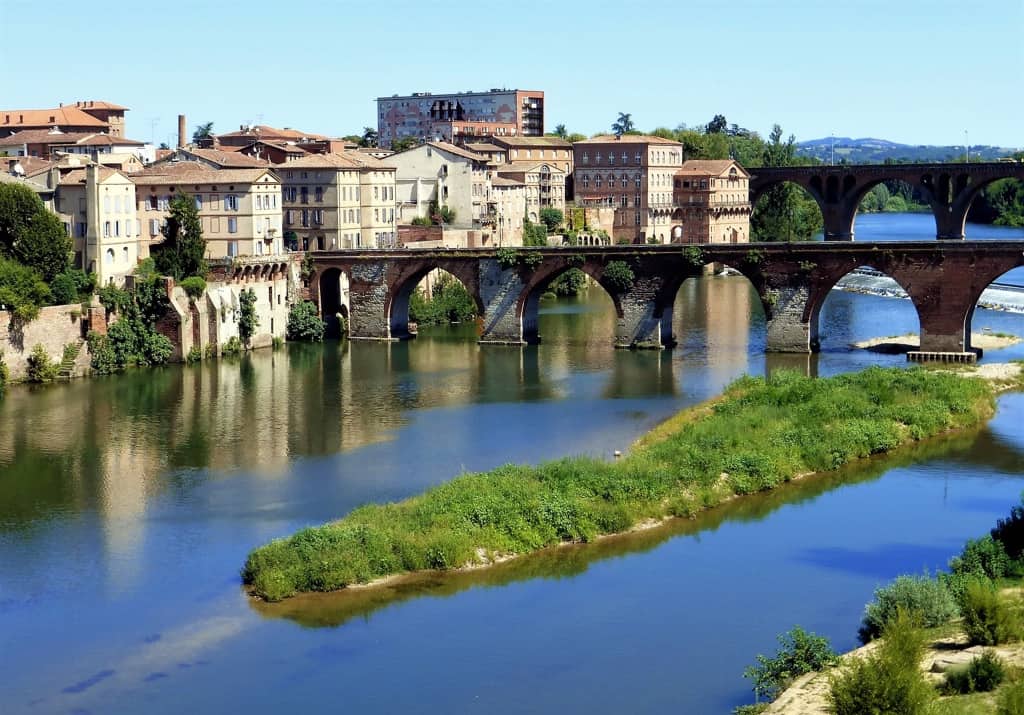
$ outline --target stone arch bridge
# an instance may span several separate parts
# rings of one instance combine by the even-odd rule
[[[813,197],[822,211],[825,239],[831,241],[852,241],[854,237],[854,223],[859,203],[874,186],[889,180],[900,180],[919,188],[927,199],[935,217],[937,239],[964,239],[967,212],[974,199],[985,186],[997,180],[1009,178],[1024,180],[1024,164],[1016,162],[987,162],[983,163],[963,163],[818,166],[792,167],[763,167],[750,169],[750,201],[752,205],[770,188],[786,181],[799,185]]]
[[[778,352],[812,352],[818,348],[818,314],[830,290],[846,273],[865,265],[892,276],[908,294],[919,316],[922,339],[919,358],[938,353],[958,359],[973,359],[970,324],[975,305],[985,288],[1008,270],[1024,265],[1024,241],[965,241],[953,243],[927,242],[822,244],[818,243],[788,243],[622,246],[492,250],[472,249],[314,252],[307,282],[308,295],[319,305],[322,315],[332,317],[342,310],[339,285],[348,284],[349,336],[354,339],[398,340],[410,337],[408,315],[409,298],[421,279],[436,268],[449,272],[462,282],[478,306],[480,342],[517,345],[538,342],[538,309],[541,296],[551,282],[570,268],[578,267],[604,288],[613,300],[616,314],[616,347],[661,348],[676,344],[672,331],[673,303],[684,280],[703,274],[707,263],[725,264],[745,275],[760,296],[767,323],[767,350]]]

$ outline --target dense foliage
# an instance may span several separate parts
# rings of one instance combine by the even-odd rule
[[[799,474],[836,468],[856,459],[890,450],[904,443],[977,423],[991,415],[994,403],[991,388],[981,380],[923,370],[870,368],[860,373],[813,380],[791,373],[777,373],[766,379],[745,377],[732,384],[719,401],[685,412],[656,430],[626,458],[613,463],[586,457],[570,458],[533,466],[508,465],[485,473],[463,475],[414,498],[395,504],[363,506],[336,523],[302,530],[290,538],[277,540],[250,553],[243,574],[254,593],[268,599],[281,599],[298,591],[331,590],[399,572],[485,562],[500,554],[523,554],[568,540],[588,541],[600,534],[620,532],[645,519],[689,515],[736,495],[771,489]]]
[[[820,208],[811,196],[797,186],[789,183],[783,183],[768,188],[755,205],[751,218],[751,234],[753,239],[761,241],[810,240],[823,224]],[[795,152],[795,138],[791,135],[786,141],[782,142],[782,128],[776,124],[764,149],[761,165],[774,167],[796,165],[798,161]]]
[[[966,667],[954,669],[948,672],[942,690],[948,694],[968,694],[978,692],[988,692],[994,690],[1002,683],[1006,676],[1006,670],[1003,661],[991,651],[985,651],[979,656],[972,659]]]
[[[448,274],[442,274],[434,283],[430,296],[420,289],[415,289],[410,297],[409,310],[409,319],[422,325],[465,322],[473,319],[477,314],[477,305],[463,284]]]
[[[256,295],[254,289],[241,289],[239,296],[239,313],[238,328],[240,340],[244,346],[249,346],[252,338],[259,323],[259,319],[255,309]]]
[[[635,280],[635,275],[626,261],[615,260],[608,262],[602,274],[602,283],[606,284],[609,289],[616,293],[628,291],[632,286]]]
[[[554,208],[542,208],[539,213],[540,222],[546,227],[548,234],[556,231],[564,222],[564,215],[562,211]]]
[[[162,275],[169,276],[180,282],[185,278],[192,276],[204,276],[207,269],[205,260],[206,242],[203,236],[201,223],[194,198],[181,192],[170,201],[170,212],[165,225],[160,229],[165,239],[162,243],[151,248],[155,263],[156,270]]]
[[[880,635],[886,623],[892,619],[899,609],[917,613],[925,627],[932,627],[947,623],[960,615],[956,600],[943,582],[925,574],[921,576],[902,575],[889,585],[876,589],[873,601],[866,606],[861,628],[859,634],[862,641],[866,643]]]
[[[286,334],[288,340],[315,342],[322,342],[325,334],[325,322],[320,318],[316,305],[310,301],[302,301],[293,305],[290,310],[287,323]]]
[[[11,259],[37,271],[47,283],[68,267],[73,244],[58,216],[48,210],[36,193],[27,187],[16,183],[0,183],[0,256]]]
[[[548,227],[543,223],[533,223],[524,217],[523,226],[523,246],[540,247],[548,246]]]
[[[188,297],[193,300],[197,300],[202,296],[206,289],[206,282],[201,276],[191,276],[182,280],[180,285]]]
[[[749,667],[744,671],[744,676],[753,682],[753,689],[757,697],[772,700],[796,678],[806,673],[820,670],[836,661],[837,655],[832,649],[827,638],[806,631],[797,625],[790,631],[778,637],[780,647],[775,656],[770,658],[760,654],[756,657],[757,665]]]
[[[549,286],[549,290],[558,296],[575,296],[580,294],[587,288],[587,276],[583,271],[577,268],[571,268],[556,278]]]
[[[168,361],[173,353],[173,346],[168,338],[155,330],[156,323],[166,314],[169,304],[161,279],[155,276],[138,279],[132,292],[110,286],[100,289],[100,301],[108,311],[117,313],[117,319],[109,327],[106,336],[92,330],[87,337],[91,355],[91,369],[100,374],[109,374],[133,365],[144,366],[162,365]]]
[[[43,280],[39,272],[11,259],[0,256],[0,309],[13,310],[16,316],[25,322],[36,318],[40,306],[48,304],[52,298],[51,290]]]
[[[40,383],[53,381],[57,378],[59,370],[59,364],[51,360],[44,346],[40,344],[36,344],[33,348],[27,359],[26,372],[26,378],[28,382]]]

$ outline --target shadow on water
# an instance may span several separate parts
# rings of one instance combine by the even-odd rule
[[[978,456],[978,445],[991,439],[985,427],[936,439],[902,448],[891,454],[867,459],[837,471],[815,475],[788,483],[770,492],[740,497],[703,513],[692,519],[672,519],[655,528],[604,538],[589,544],[574,544],[551,548],[484,569],[456,572],[429,572],[401,577],[387,584],[372,588],[359,588],[324,594],[302,594],[280,603],[270,603],[249,599],[250,606],[265,618],[285,618],[307,628],[338,627],[355,618],[365,618],[386,607],[420,597],[448,597],[469,589],[498,587],[531,579],[561,579],[583,574],[592,563],[653,550],[676,536],[692,536],[715,531],[726,522],[752,522],[762,520],[783,507],[809,502],[834,489],[875,480],[892,469],[925,462]]]

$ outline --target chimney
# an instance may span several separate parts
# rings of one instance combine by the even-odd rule
[[[178,148],[183,148],[186,144],[186,116],[183,114],[178,114]]]

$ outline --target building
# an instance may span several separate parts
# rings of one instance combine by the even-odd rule
[[[304,145],[328,142],[333,141],[326,136],[304,132],[288,128],[281,129],[265,125],[241,125],[239,131],[216,135],[212,138],[211,143],[216,146],[241,148],[249,146],[258,141],[266,141]]]
[[[394,168],[367,154],[348,151],[342,153],[312,154],[278,165],[275,170],[283,185],[284,228],[286,241],[291,248],[303,250],[330,250],[346,248],[390,248],[396,246],[396,173]]]
[[[673,190],[675,174],[682,168],[682,144],[655,136],[633,135],[603,135],[573,144],[575,174],[573,189],[577,205],[585,207],[598,206],[614,208],[614,225],[608,229],[616,242],[643,243],[647,242],[668,243],[672,235]]]
[[[135,155],[143,164],[151,162],[155,159],[155,148],[150,144],[104,133],[90,132],[65,132],[55,126],[48,129],[33,129],[16,132],[0,139],[0,154],[11,156],[29,156],[49,159],[58,154],[77,154],[86,155],[99,162],[99,155]]]
[[[414,219],[428,217],[433,203],[438,207],[447,207],[456,214],[452,225],[468,228],[479,228],[494,225],[494,216],[488,204],[491,194],[492,165],[486,157],[448,143],[430,142],[393,155],[386,160],[396,168],[397,200],[401,223],[408,224]]]
[[[553,162],[517,161],[498,166],[495,171],[499,177],[521,183],[525,190],[526,209],[525,214],[531,222],[538,222],[540,218],[540,211],[544,209],[555,209],[564,213],[565,207],[566,173]]]
[[[195,162],[212,169],[249,168],[266,168],[271,165],[268,161],[244,154],[239,151],[226,151],[217,149],[188,146],[170,150],[157,161],[157,165],[179,162]]]
[[[751,206],[749,194],[749,174],[734,160],[687,160],[675,175],[673,187],[672,243],[749,243]]]
[[[504,158],[504,163],[527,161],[543,161],[551,163],[560,169],[568,176],[572,175],[574,166],[573,151],[573,144],[561,138],[544,136],[540,137],[519,136],[517,137],[493,137],[489,140],[491,144],[503,150]]]
[[[381,146],[389,147],[394,140],[410,137],[422,141],[439,140],[458,143],[497,136],[542,136],[544,132],[544,93],[540,91],[510,89],[492,89],[486,92],[465,92],[450,94],[436,94],[421,92],[406,96],[395,95],[377,98],[378,140]]]
[[[62,104],[56,109],[0,109],[0,137],[5,137],[20,131],[57,128],[64,132],[97,133],[105,133],[121,138],[124,134],[124,114],[128,109],[108,102],[90,100],[66,105]]]
[[[122,284],[125,276],[133,272],[138,262],[143,227],[137,216],[136,187],[130,177],[116,170],[91,163],[87,166],[62,172],[56,165],[50,168],[47,175],[47,185],[55,188],[54,210],[60,216],[73,240],[74,262],[76,266],[95,273],[99,285]]]
[[[207,245],[207,257],[213,258],[275,254],[283,252],[281,182],[268,167],[214,169],[200,162],[178,161],[154,165],[131,177],[136,186],[138,216],[141,222],[142,236],[141,258],[149,255],[149,246],[163,240],[160,230],[168,214],[170,201],[178,194],[185,193],[195,199]]]

